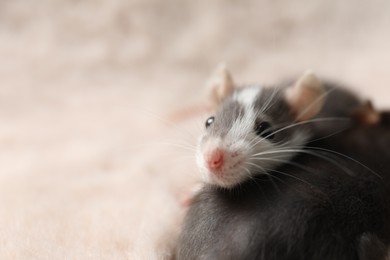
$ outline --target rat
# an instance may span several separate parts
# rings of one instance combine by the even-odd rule
[[[196,154],[196,161],[204,181],[225,188],[233,187],[259,174],[269,174],[269,171],[289,161],[311,140],[323,138],[341,131],[351,125],[351,118],[356,117],[371,124],[379,120],[377,115],[369,105],[355,94],[326,81],[320,80],[309,70],[296,80],[282,83],[273,88],[252,85],[236,88],[229,71],[222,67],[210,82],[210,94],[215,113],[206,120],[204,134],[200,137]]]
[[[360,123],[349,126],[346,130],[325,138],[311,141],[310,146],[302,147],[302,152],[291,158],[291,163],[281,164],[268,171],[273,174],[269,178],[264,174],[258,174],[242,181],[237,185],[227,187],[208,183],[195,197],[187,214],[177,248],[177,259],[211,259],[306,260],[326,260],[330,259],[341,260],[383,260],[389,257],[390,233],[390,143],[390,112],[377,113],[378,122],[367,124]]]

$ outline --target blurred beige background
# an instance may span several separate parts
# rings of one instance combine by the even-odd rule
[[[101,0],[56,0],[50,1],[2,0],[0,7],[0,259],[166,259],[170,257],[184,209],[179,206],[179,197],[197,181],[196,169],[192,155],[197,136],[203,125],[203,115],[175,119],[172,115],[205,101],[203,85],[209,75],[220,62],[226,62],[239,83],[272,83],[311,68],[319,75],[345,83],[362,95],[371,98],[378,107],[388,108],[390,104],[390,0],[313,1],[257,1]]]

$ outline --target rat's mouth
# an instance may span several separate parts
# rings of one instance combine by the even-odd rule
[[[231,187],[239,183],[240,183],[246,179],[250,178],[250,171],[248,168],[244,167],[245,163],[243,160],[237,160],[237,161],[231,164],[232,165],[227,165],[223,168],[218,170],[209,171],[209,175],[212,183],[226,188]]]
[[[206,167],[210,174],[214,176],[222,178],[239,174],[238,172],[243,170],[244,171],[248,171],[250,170],[245,167],[245,161],[241,159],[237,159],[237,160],[226,162],[219,168],[214,168]]]

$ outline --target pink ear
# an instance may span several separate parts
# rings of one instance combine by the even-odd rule
[[[363,103],[360,107],[356,108],[353,112],[353,117],[357,123],[364,125],[370,125],[378,123],[381,119],[380,113],[375,109],[371,101],[367,100],[367,101]]]
[[[208,82],[207,84],[208,86],[210,100],[213,107],[214,107],[218,106],[223,99],[234,90],[234,83],[232,78],[225,65],[220,65],[217,70]]]
[[[307,120],[315,116],[321,109],[324,103],[325,91],[319,79],[310,71],[306,71],[295,83],[286,90],[285,97],[287,102],[290,106],[296,116],[296,121],[302,121]]]

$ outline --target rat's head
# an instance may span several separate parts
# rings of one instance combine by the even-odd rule
[[[223,187],[232,187],[258,174],[265,174],[269,173],[278,166],[296,154],[295,150],[305,145],[308,137],[303,126],[303,122],[313,117],[322,108],[324,91],[319,80],[312,73],[306,73],[294,83],[286,87],[280,88],[263,88],[259,86],[247,86],[240,88],[235,88],[231,77],[225,69],[221,69],[218,74],[211,82],[211,95],[215,108],[215,113],[205,121],[205,130],[200,139],[197,154],[197,163],[206,182]]]

